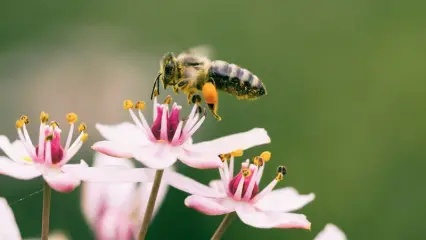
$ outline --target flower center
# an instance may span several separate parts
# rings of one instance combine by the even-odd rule
[[[241,196],[245,195],[248,189],[251,179],[252,181],[253,174],[253,170],[248,168],[242,168],[241,172],[230,181],[228,186],[229,188],[229,192],[234,196],[237,191],[241,181],[243,181],[242,191],[242,195]],[[259,191],[259,188],[256,182],[254,184],[250,200],[251,199],[257,195]]]
[[[167,131],[167,140],[169,142],[171,142],[177,130],[180,120],[180,111],[181,109],[175,105],[172,108],[171,112],[169,114],[167,108],[158,105],[156,110],[157,112],[156,118],[153,123],[151,127],[151,130],[154,136],[157,140],[166,140],[166,139],[163,139],[161,132],[162,127],[166,127]],[[165,114],[164,119],[163,118],[163,114],[164,116]]]
[[[49,130],[46,130],[45,133],[47,137],[46,138],[44,142],[44,146],[42,154],[43,158],[42,161],[44,162],[45,161],[45,157],[47,145],[47,141],[50,141],[51,148],[51,152],[52,164],[58,164],[62,159],[64,155],[63,147],[61,146],[60,137],[60,132],[58,132],[54,130],[53,133],[49,133]],[[35,150],[37,157],[39,153],[39,145],[36,145]]]

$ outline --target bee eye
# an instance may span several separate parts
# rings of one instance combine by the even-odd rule
[[[169,75],[170,74],[172,73],[173,68],[173,64],[170,63],[166,65],[165,68],[165,73]]]

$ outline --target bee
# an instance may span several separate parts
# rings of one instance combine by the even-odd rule
[[[209,109],[217,120],[222,120],[218,113],[218,94],[217,89],[231,94],[237,97],[237,99],[244,99],[253,100],[258,98],[267,94],[266,88],[259,78],[248,70],[231,63],[220,60],[210,60],[211,49],[206,46],[199,46],[182,52],[177,56],[170,52],[165,54],[160,62],[160,69],[153,86],[151,98],[159,95],[160,82],[162,82],[164,89],[171,86],[176,94],[181,91],[187,95],[188,103],[201,105],[202,98]],[[201,91],[203,98],[199,94]]]

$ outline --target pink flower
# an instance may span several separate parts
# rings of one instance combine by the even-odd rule
[[[98,240],[130,240],[135,239],[140,228],[141,223],[152,187],[152,183],[144,183],[138,186],[134,183],[97,183],[87,182],[83,184],[82,201],[82,209],[87,221],[95,233]],[[125,168],[132,168],[134,167],[131,161],[127,159],[122,159],[111,157],[98,153],[95,154],[94,167],[103,168],[114,166],[117,167],[121,166]],[[159,192],[155,207],[155,213],[159,209],[168,189],[168,185],[163,182],[160,186]]]
[[[285,167],[280,166],[274,180],[263,190],[259,191],[259,183],[261,180],[265,163],[270,159],[270,152],[265,152],[255,158],[251,165],[248,160],[242,164],[241,170],[234,178],[233,174],[234,156],[240,156],[242,152],[232,152],[234,153],[221,155],[223,161],[223,168],[219,169],[221,180],[215,180],[210,183],[210,187],[205,186],[189,178],[176,174],[168,178],[169,184],[179,189],[187,192],[193,194],[185,199],[185,205],[207,215],[221,215],[230,213],[235,211],[239,217],[245,224],[260,228],[299,228],[310,229],[311,224],[304,214],[288,213],[299,209],[313,200],[315,196],[313,193],[306,195],[301,195],[293,188],[288,187],[272,191],[275,186],[283,177],[286,172]]]
[[[223,166],[218,156],[221,152],[228,152],[234,149],[245,149],[270,142],[270,138],[264,129],[256,128],[246,132],[232,135],[207,142],[192,144],[192,136],[199,128],[206,117],[198,111],[195,105],[188,117],[184,119],[180,119],[180,112],[182,107],[174,103],[169,112],[169,104],[158,104],[154,98],[154,120],[151,126],[149,126],[142,112],[144,105],[143,101],[135,104],[128,100],[124,102],[125,109],[129,110],[131,116],[135,124],[127,123],[127,122],[115,125],[105,125],[97,124],[96,127],[107,140],[95,143],[92,148],[97,151],[111,156],[127,158],[133,157],[141,162],[149,168],[159,169],[163,169],[173,165],[178,159],[187,165],[196,168],[217,168]],[[132,108],[138,109],[139,119]]]
[[[2,198],[0,198],[0,227],[1,225],[0,232],[0,239],[15,240],[21,240],[22,238],[18,227],[12,210],[7,203],[6,199]],[[67,238],[63,233],[57,232],[49,235],[49,240],[66,240]]]
[[[67,114],[67,120],[70,125],[70,130],[64,148],[61,144],[61,130],[56,122],[52,121],[48,126],[48,114],[42,112],[40,117],[41,123],[38,144],[34,146],[27,130],[26,126],[29,122],[28,116],[22,116],[16,123],[19,139],[11,143],[6,136],[0,136],[0,147],[9,158],[5,157],[0,157],[0,174],[7,175],[19,179],[27,180],[35,178],[42,175],[46,182],[55,190],[61,192],[70,192],[80,184],[80,180],[63,171],[65,167],[83,168],[88,166],[83,160],[80,164],[66,164],[77,152],[87,138],[87,133],[85,133],[86,127],[82,122],[78,128],[80,133],[75,142],[71,144],[72,136],[74,128],[74,124],[77,120],[77,115],[73,113]]]
[[[347,238],[345,234],[339,228],[333,224],[328,223],[325,227],[314,239],[315,240],[346,240]]]

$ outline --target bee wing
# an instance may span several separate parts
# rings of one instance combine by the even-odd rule
[[[212,47],[208,45],[200,45],[193,47],[186,50],[183,53],[195,56],[196,57],[205,57],[211,59],[214,57],[214,51]]]

